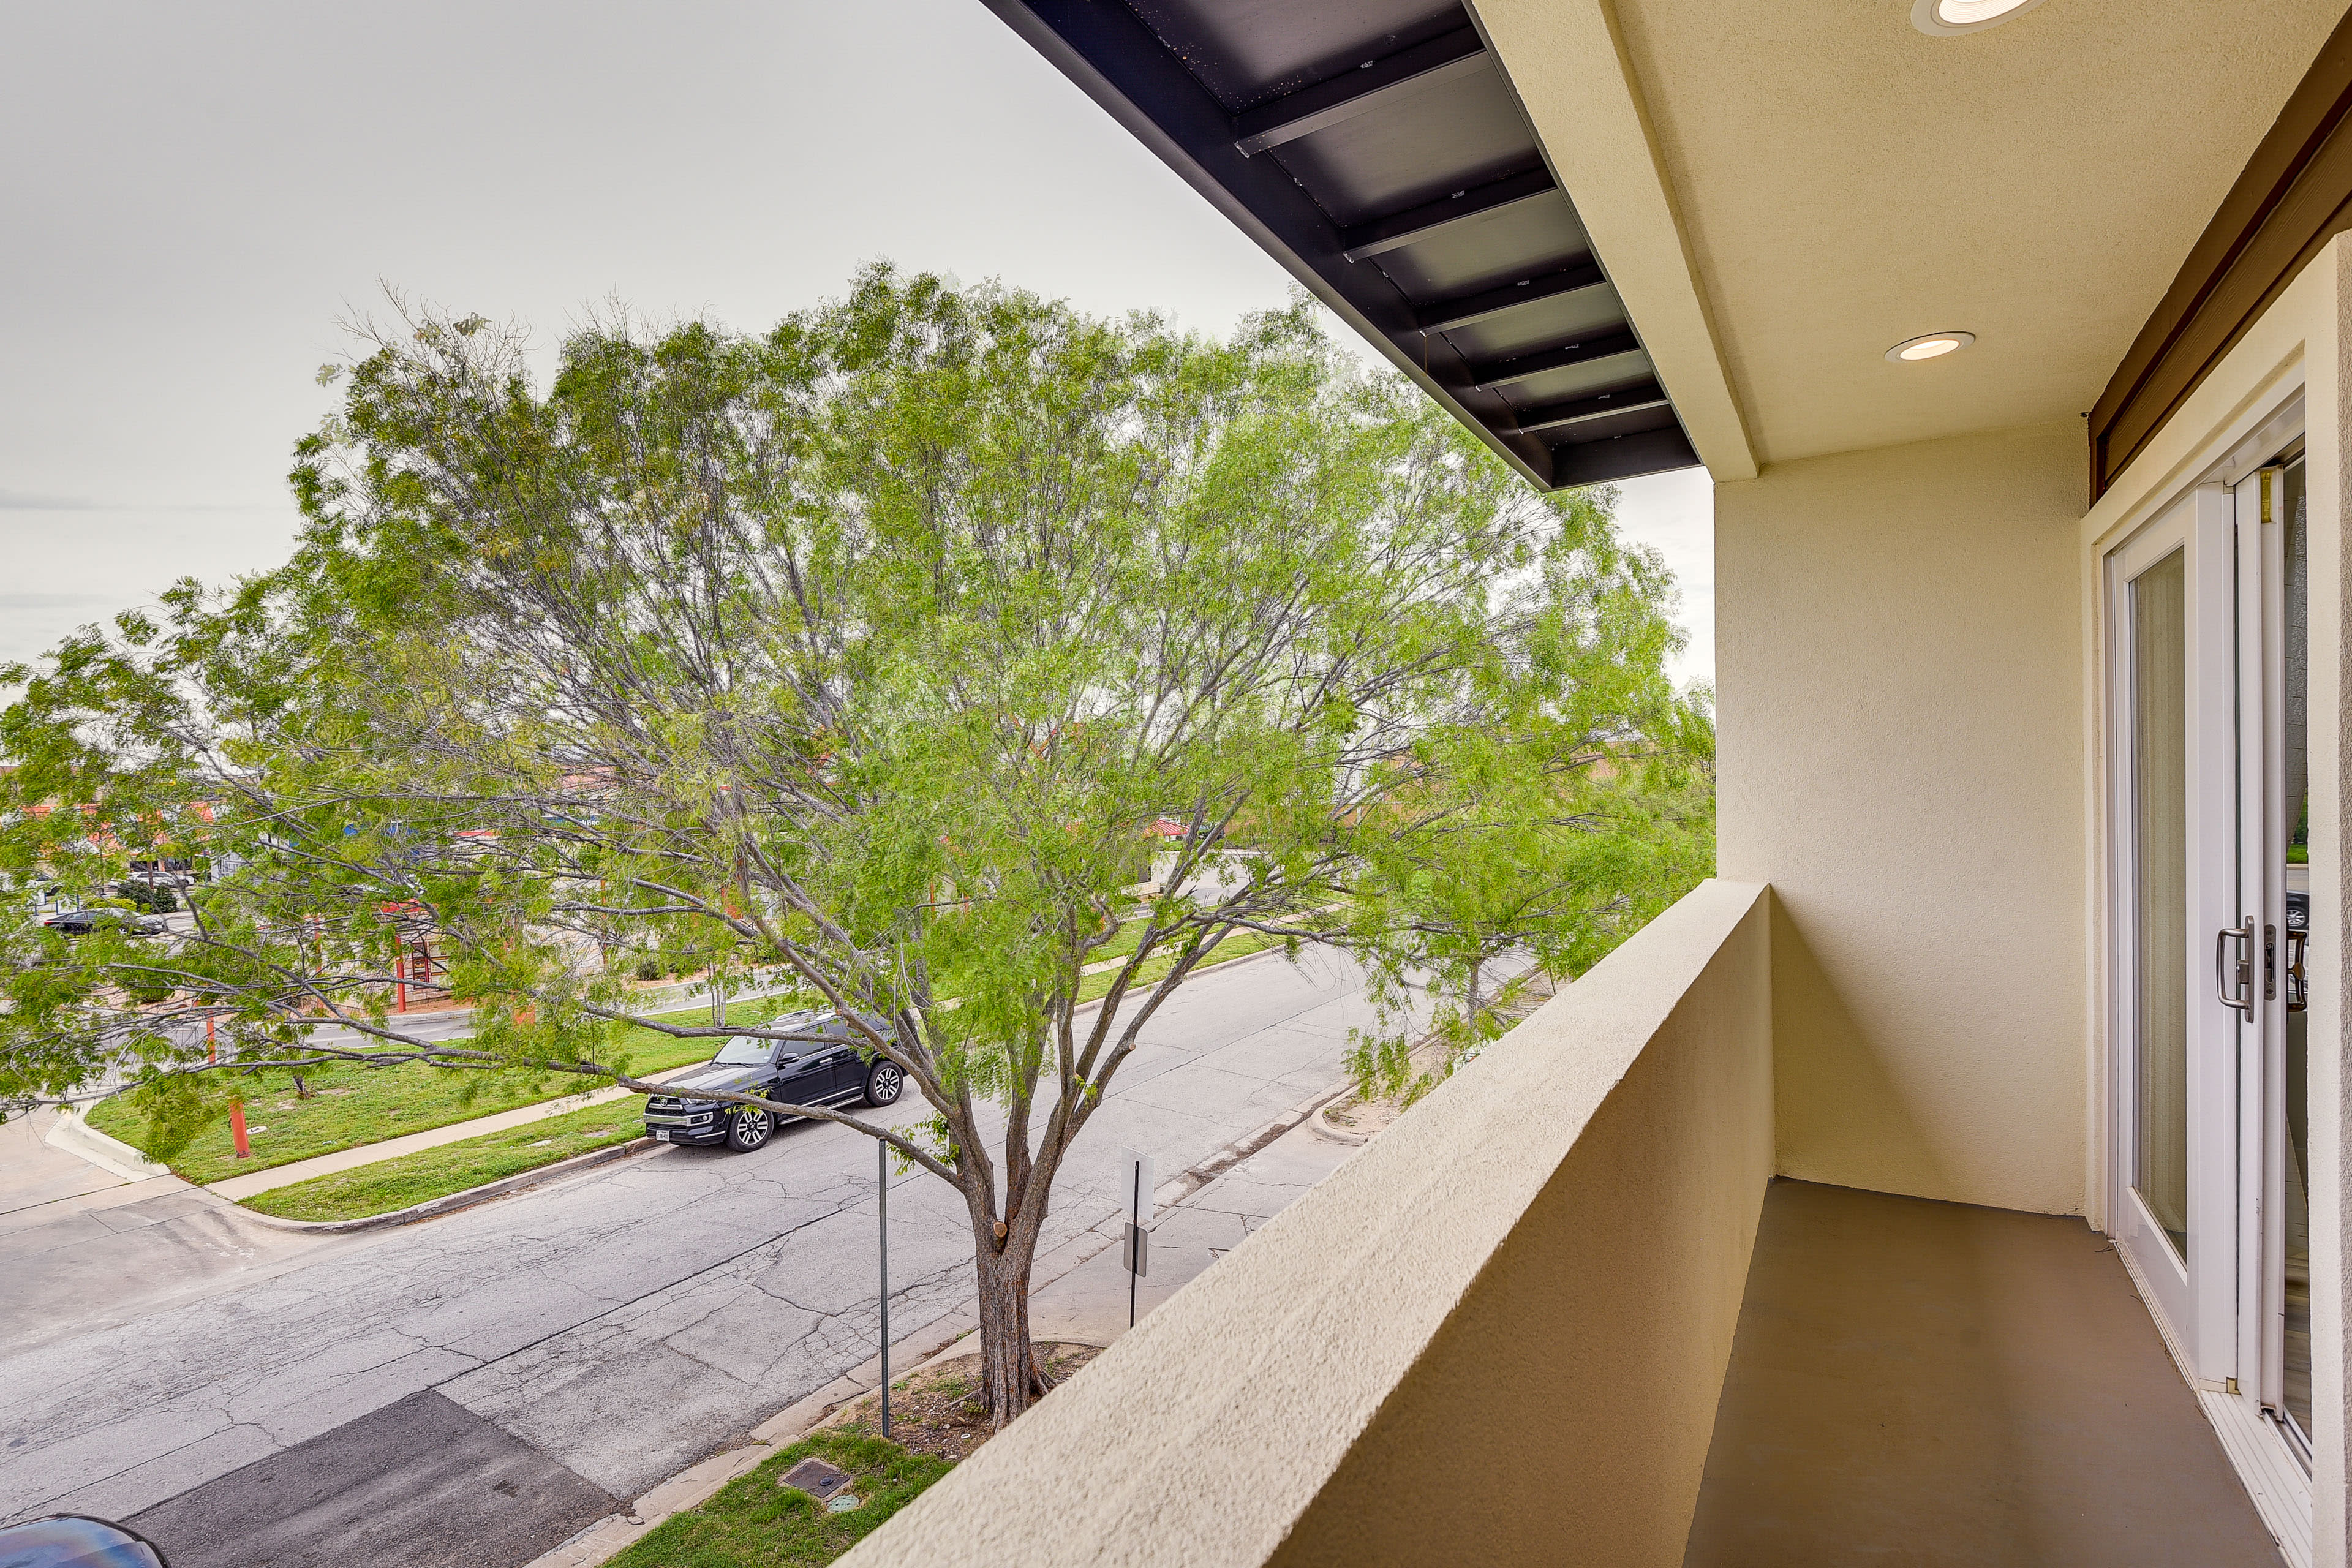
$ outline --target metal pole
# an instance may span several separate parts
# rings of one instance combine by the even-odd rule
[[[1139,1244],[1134,1236],[1139,1231],[1140,1201],[1141,1161],[1138,1160],[1133,1167],[1135,1190],[1130,1213],[1130,1233],[1129,1262],[1130,1276],[1130,1330],[1135,1326],[1137,1316],[1137,1258],[1134,1249]]]
[[[877,1208],[879,1229],[879,1284],[881,1395],[880,1400],[881,1436],[887,1440],[890,1434],[890,1378],[889,1353],[887,1194],[887,1146],[877,1138]]]

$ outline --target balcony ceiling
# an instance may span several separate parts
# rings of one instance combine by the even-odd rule
[[[1690,466],[1698,460],[1649,353],[1468,12],[1450,0],[988,0],[1003,18],[1528,479],[1547,488]]]
[[[1693,285],[1756,461],[1769,462],[2080,416],[2091,405],[2346,7],[2340,0],[2053,0],[2002,26],[1973,36],[1929,37],[1909,25],[1910,0],[1614,0],[1615,49],[1591,0],[1478,0],[1479,17],[1643,326]],[[1609,170],[1580,176],[1578,143],[1596,135],[1593,84],[1623,68],[1646,120],[1684,256],[1612,246],[1632,200]],[[1900,340],[1954,328],[1978,333],[1976,345],[1943,360],[1897,366],[1883,357]],[[1670,387],[1683,362],[1661,356]]]

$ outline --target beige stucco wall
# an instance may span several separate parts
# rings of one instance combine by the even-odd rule
[[[2072,421],[1770,466],[1756,479],[1717,487],[1719,867],[1726,877],[1773,884],[1779,1170],[1807,1180],[2034,1211],[2079,1213],[2084,1205],[2084,699],[2077,542],[2086,467],[2080,424]]]
[[[1682,1563],[1771,1159],[1770,929],[1765,889],[1711,881],[1681,901],[1149,1318],[1088,1368],[844,1558],[845,1568],[1116,1563],[1184,1565],[1527,1563],[1671,1568]]]

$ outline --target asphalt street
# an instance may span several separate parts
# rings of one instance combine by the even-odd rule
[[[242,1238],[251,1253],[176,1281],[166,1293],[99,1268],[118,1231],[32,1252],[22,1240],[43,1227],[0,1228],[0,1275],[35,1279],[69,1270],[79,1309],[12,1341],[0,1364],[0,1521],[62,1510],[139,1521],[185,1568],[366,1561],[379,1568],[461,1563],[488,1568],[521,1563],[866,1358],[876,1336],[874,1145],[846,1128],[806,1123],[752,1155],[668,1148],[425,1224],[317,1242],[289,1254],[280,1231]],[[1171,1176],[1338,1081],[1349,1030],[1371,1012],[1345,961],[1312,953],[1300,968],[1266,957],[1202,975],[1154,1017],[1062,1176],[1041,1252],[1102,1222],[1119,1207],[1113,1171],[1121,1144],[1148,1149]],[[971,1234],[957,1194],[927,1173],[895,1175],[890,1196],[893,1335],[911,1333],[969,1301]],[[260,1230],[236,1210],[206,1223]]]

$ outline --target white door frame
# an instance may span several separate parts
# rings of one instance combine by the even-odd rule
[[[2209,482],[2189,492],[2105,557],[2114,655],[2109,660],[2113,919],[2110,923],[2111,1023],[2109,1226],[2149,1291],[2151,1307],[2200,1387],[2222,1390],[2237,1376],[2239,1283],[2237,1015],[2221,1000],[2214,973],[2216,932],[2237,923],[2234,498],[2229,486]],[[2186,944],[2174,973],[2186,995],[2189,1258],[2179,1257],[2135,1190],[2137,1109],[2136,803],[2132,711],[2134,672],[2129,649],[2132,581],[2177,551],[2184,554]]]
[[[2200,1403],[2292,1568],[2308,1568],[2315,1553],[2340,1558],[2347,1536],[2341,1498],[2347,1442],[2341,1415],[2327,1404],[2344,1378],[2341,1266],[2346,1222],[2340,1187],[2346,1122],[2341,1115],[2346,1000],[2327,981],[2338,974],[2343,932],[2328,921],[2341,907],[2343,881],[2337,847],[2344,806],[2346,744],[2338,679],[2344,650],[2343,448],[2352,390],[2345,365],[2347,238],[2337,237],[2327,267],[2306,268],[2091,507],[2084,531],[2094,776],[2093,908],[2092,963],[2103,981],[2094,994],[2093,1203],[2182,1371],[2200,1385]],[[2232,1315],[2236,1388],[2214,1385],[2215,1360],[2174,1328],[2157,1299],[2163,1274],[2141,1268],[2122,1237],[2138,1205],[2130,1190],[2133,1160],[2131,1031],[2133,910],[2126,858],[2133,844],[2129,795],[2130,731],[2118,723],[2118,694],[2129,689],[2117,667],[2131,657],[2129,622],[2116,616],[2115,554],[2207,482],[2234,487],[2308,435],[2311,882],[2315,928],[2307,965],[2312,977],[2309,1173],[2313,1363],[2316,1424],[2305,1447],[2258,1411],[2273,1376],[2277,1303],[2254,1296],[2281,1252],[2279,1173],[2288,1150],[2280,1139],[2275,1163],[2249,1134],[2268,1125],[2273,1069],[2267,1038],[2241,1055],[2241,1082],[2253,1084],[2258,1057],[2263,1113],[2239,1120],[2241,1296]],[[2277,923],[2278,901],[2264,889],[2261,924]],[[2284,866],[2270,845],[2260,862]]]
[[[2242,782],[2241,905],[2264,927],[2267,965],[2253,1015],[2241,1033],[2242,1225],[2238,1394],[2252,1416],[2270,1413],[2304,1462],[2310,1460],[2309,1434],[2288,1421],[2284,1378],[2286,1312],[2285,1164],[2289,1156],[2287,1025],[2291,1001],[2291,945],[2286,907],[2286,847],[2295,826],[2280,787],[2285,778],[2285,477],[2292,460],[2273,460],[2235,485],[2240,616],[2256,633],[2241,637],[2243,654],[2239,696],[2241,756],[2248,761]]]

